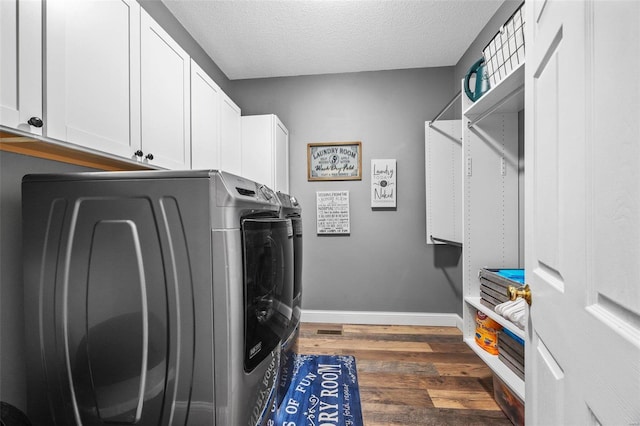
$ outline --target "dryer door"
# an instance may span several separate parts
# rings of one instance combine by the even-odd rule
[[[207,201],[197,204],[197,195],[190,197],[181,194],[199,194],[207,190],[206,181],[198,186],[192,181],[89,180],[83,181],[30,182],[23,185],[25,256],[25,296],[28,393],[28,413],[34,424],[135,425],[185,424],[200,406],[189,405],[191,399],[210,401],[201,384],[192,384],[196,375],[203,377],[207,370],[194,370],[194,361],[206,353],[207,345],[196,339],[194,282],[202,283],[210,266],[193,254],[208,247],[208,238],[198,238],[208,227],[208,218],[200,213]],[[201,415],[213,416],[210,410]]]
[[[293,285],[293,228],[290,219],[260,218],[242,220],[245,324],[244,368],[247,373],[251,371],[269,354],[275,349],[285,335],[292,313]]]

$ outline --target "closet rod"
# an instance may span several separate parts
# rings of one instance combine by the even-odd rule
[[[434,242],[441,242],[446,244],[455,246],[462,247],[463,244],[459,242],[454,241],[440,238],[434,237],[431,235],[430,234],[430,239]]]
[[[462,91],[458,91],[458,92],[450,102],[429,122],[429,127],[431,127],[435,121],[439,119],[441,115],[451,107],[460,96]]]
[[[473,120],[468,122],[467,125],[469,128],[474,126],[485,118],[490,115],[507,102],[512,98],[524,90],[524,86],[520,86],[514,90],[504,97],[501,101],[497,103],[486,111],[478,116]]]

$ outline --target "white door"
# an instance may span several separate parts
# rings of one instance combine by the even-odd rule
[[[533,291],[526,343],[526,424],[533,425],[619,425],[640,424],[640,167],[640,84],[636,73],[640,67],[640,1],[531,1],[525,2],[527,34],[525,129],[526,133],[526,219],[526,275]]]
[[[191,65],[191,169],[219,169],[220,112],[220,89],[210,77],[192,60]]]
[[[190,57],[144,9],[141,14],[141,113],[142,149],[145,160],[151,164],[170,169],[190,169]]]
[[[0,5],[0,77],[0,124],[36,134],[42,135],[42,2],[38,0],[1,0]]]
[[[241,119],[241,109],[223,92],[221,92],[220,117],[221,132],[220,135],[220,168],[225,171],[238,175],[242,175]]]
[[[46,4],[46,132],[49,137],[74,143],[123,157],[131,157],[140,144],[139,77],[140,67],[140,6],[135,0],[94,0],[78,1],[48,0]]]

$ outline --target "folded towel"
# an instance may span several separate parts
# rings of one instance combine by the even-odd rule
[[[523,330],[527,319],[526,316],[526,311],[525,300],[521,298],[517,298],[516,300],[512,301],[510,300],[495,306],[494,311],[510,321]]]

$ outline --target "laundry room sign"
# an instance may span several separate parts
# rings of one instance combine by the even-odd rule
[[[317,217],[317,234],[350,234],[349,196],[349,191],[316,191]]]
[[[371,159],[371,207],[396,208],[397,185],[396,180],[396,159]]]
[[[361,142],[331,142],[327,143],[311,143],[307,144],[307,161],[308,181],[325,180],[361,180],[362,176],[361,171],[362,146]]]

